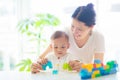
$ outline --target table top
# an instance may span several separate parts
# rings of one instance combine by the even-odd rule
[[[10,71],[0,71],[0,79],[5,80],[81,80],[79,75],[77,74],[79,73],[73,72],[59,72],[59,74],[55,75],[54,75],[50,72],[41,72],[36,74],[32,74],[29,72],[24,72]],[[117,74],[108,75],[96,78],[92,79],[89,80],[120,80],[120,72],[115,73]]]

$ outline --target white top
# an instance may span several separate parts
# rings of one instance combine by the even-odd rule
[[[71,54],[70,53],[66,53],[66,55],[65,55],[59,59],[58,60],[58,56],[57,58],[54,53],[50,54],[47,56],[47,58],[48,60],[52,62],[53,68],[53,69],[62,70],[64,69],[62,68],[64,63],[67,63],[72,60],[77,60],[77,58]]]
[[[69,31],[65,31],[68,33],[69,37],[70,45],[69,52],[73,54],[81,61],[85,63],[89,63],[93,62],[93,57],[95,53],[104,53],[105,51],[105,46],[104,41],[105,43],[103,35],[96,31],[93,31],[86,44],[81,48],[78,47],[74,40],[73,34],[72,33],[70,29],[69,30],[67,29]]]

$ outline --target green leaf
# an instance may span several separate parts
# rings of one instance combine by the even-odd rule
[[[16,67],[19,67],[19,71],[29,71],[32,63],[31,59],[23,59],[25,60],[21,60],[20,63],[17,64]]]
[[[26,71],[29,72],[31,71],[31,67],[29,65]]]
[[[20,67],[19,71],[24,71],[25,70],[25,66],[21,66],[23,67]]]

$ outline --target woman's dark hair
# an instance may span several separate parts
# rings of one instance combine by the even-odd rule
[[[77,19],[79,21],[84,22],[87,26],[91,27],[89,26],[95,25],[95,20],[96,14],[94,10],[93,5],[94,4],[91,3],[87,4],[87,6],[79,6],[72,15],[72,18]]]

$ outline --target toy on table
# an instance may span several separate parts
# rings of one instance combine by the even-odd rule
[[[63,66],[63,70],[65,70],[72,71],[72,70],[71,66],[67,63],[64,63]]]
[[[64,71],[65,70],[72,71],[72,69],[68,63],[64,63],[62,67]],[[58,74],[58,70],[54,69],[52,72],[52,74]],[[57,66],[59,66],[58,64]]]
[[[81,79],[88,79],[102,76],[116,73],[118,69],[118,63],[117,65],[116,61],[110,61],[106,63],[106,65],[103,64],[103,62],[102,64],[100,60],[94,60],[94,64],[84,64],[80,67],[82,67],[79,73],[79,74],[81,77]]]
[[[56,65],[55,63],[54,68],[52,72],[53,75],[57,75],[59,71],[59,65],[60,67],[59,63],[57,64]]]
[[[52,73],[54,75],[58,74],[58,70],[53,70]]]
[[[51,69],[53,68],[51,61],[46,62],[48,63],[42,65],[42,69],[45,70],[46,70],[47,66]]]
[[[49,61],[47,63],[42,65],[42,69],[45,70],[46,70],[47,66],[51,69],[53,68],[52,63],[53,62]],[[58,74],[58,70],[54,70],[53,69],[52,74]]]

